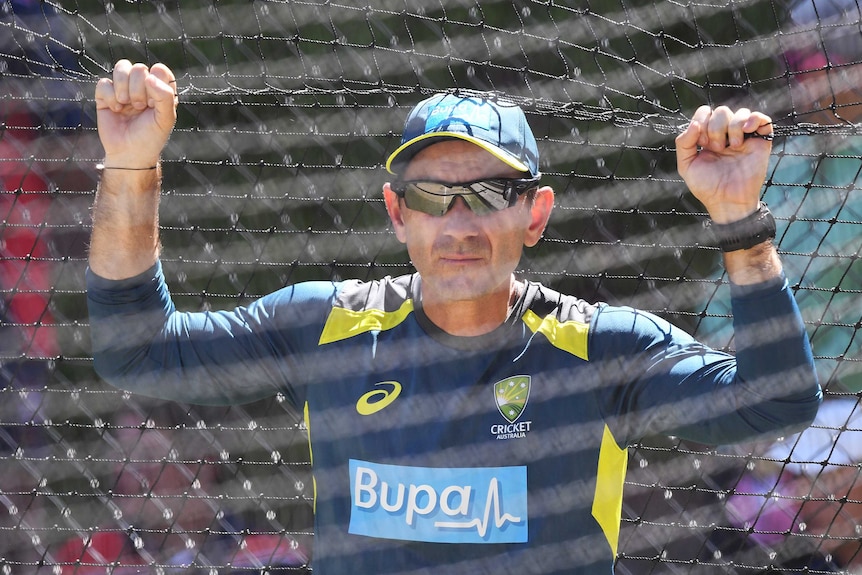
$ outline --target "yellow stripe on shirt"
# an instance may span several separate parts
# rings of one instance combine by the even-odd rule
[[[406,299],[398,310],[388,312],[378,309],[369,309],[357,311],[336,307],[332,309],[322,331],[318,345],[322,345],[346,339],[371,331],[378,330],[382,331],[391,329],[401,323],[413,310],[413,303],[412,299]]]
[[[541,333],[545,335],[551,344],[584,360],[588,360],[588,344],[589,324],[573,320],[562,322],[551,316],[541,318],[530,309],[521,318],[534,333]]]

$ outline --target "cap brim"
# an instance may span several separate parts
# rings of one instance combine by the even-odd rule
[[[397,166],[403,168],[417,153],[437,140],[444,140],[457,139],[469,142],[476,145],[485,150],[509,166],[520,172],[530,172],[530,167],[506,151],[485,141],[463,133],[442,131],[423,134],[406,142],[397,148],[389,157],[386,164],[386,170],[393,175],[398,175]]]

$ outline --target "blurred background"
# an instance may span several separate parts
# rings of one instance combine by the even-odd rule
[[[238,407],[206,408],[162,402],[120,392],[101,382],[92,370],[83,278],[100,149],[95,129],[93,90],[118,59],[170,65],[178,77],[179,121],[164,156],[161,219],[165,273],[178,307],[189,310],[232,307],[291,283],[312,279],[377,278],[411,271],[409,259],[389,228],[380,190],[387,178],[384,159],[397,147],[403,121],[411,106],[434,91],[455,88],[492,91],[521,103],[539,142],[543,180],[557,191],[557,206],[544,239],[522,262],[522,275],[592,301],[632,305],[664,316],[714,347],[733,350],[727,279],[703,226],[706,214],[675,173],[673,137],[703,103],[763,110],[773,117],[777,136],[763,197],[777,217],[779,248],[810,333],[829,407],[810,433],[774,444],[713,448],[656,436],[631,449],[617,573],[829,572],[852,569],[857,560],[862,520],[855,488],[860,454],[853,448],[860,375],[862,202],[859,188],[862,152],[858,123],[862,102],[862,13],[856,0],[742,0],[728,3],[621,0],[532,1],[374,0],[361,6],[329,1],[0,1],[0,479],[0,569],[4,573],[161,573],[306,572],[312,538],[311,479],[307,440],[301,418],[282,397]]]

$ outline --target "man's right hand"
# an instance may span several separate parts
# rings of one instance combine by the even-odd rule
[[[161,172],[156,167],[176,121],[177,95],[174,75],[168,67],[157,63],[150,68],[142,64],[133,64],[125,59],[117,62],[111,79],[102,78],[95,89],[99,137],[105,150],[104,167],[92,213],[93,225],[90,242],[89,259],[90,269],[101,277],[114,280],[133,277],[150,268],[158,259],[159,251],[158,211]]]
[[[174,73],[166,66],[158,63],[150,67],[143,64],[134,64],[124,58],[115,64],[111,78],[101,78],[96,87],[95,95],[99,136],[105,152],[105,167],[142,169],[156,166],[176,121],[177,96]]]

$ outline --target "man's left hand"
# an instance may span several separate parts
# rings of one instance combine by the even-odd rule
[[[676,139],[676,148],[678,171],[692,192],[704,205],[714,223],[725,224],[742,219],[757,210],[762,186],[765,180],[771,149],[771,136],[773,129],[770,116],[744,108],[734,111],[724,105],[714,109],[708,106],[701,106],[694,114],[688,126]]]

